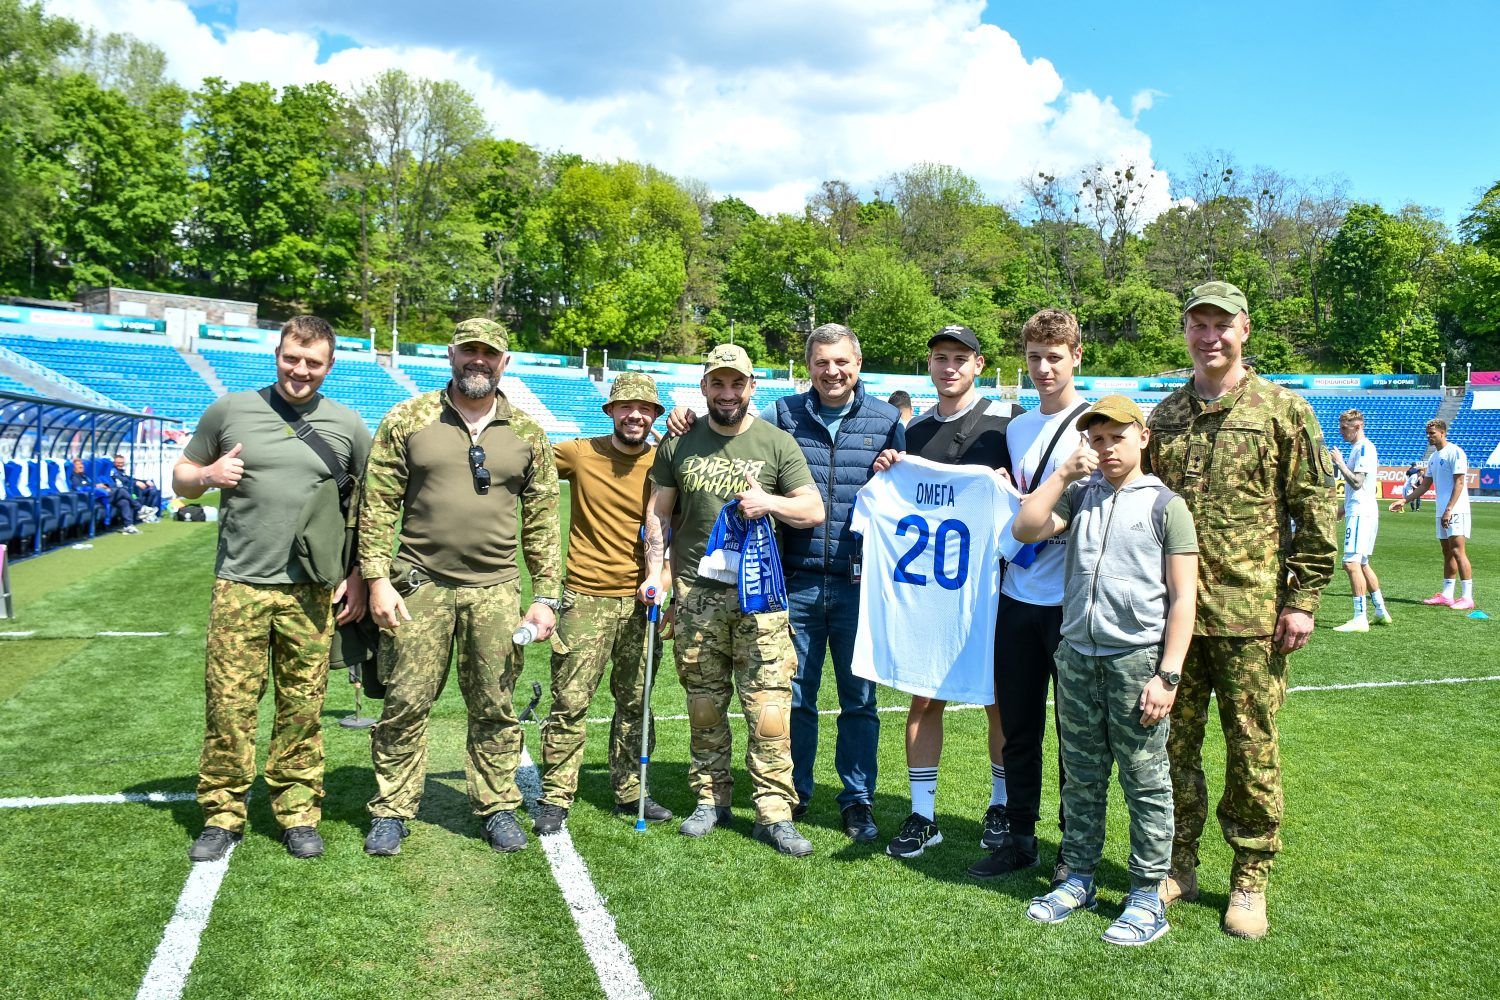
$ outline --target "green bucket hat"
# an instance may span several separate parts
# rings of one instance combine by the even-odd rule
[[[482,343],[504,353],[508,350],[508,334],[504,326],[495,321],[482,318],[471,318],[458,323],[450,342],[450,346],[457,346],[467,343]]]
[[[665,411],[665,407],[660,403],[656,384],[650,376],[637,372],[625,372],[616,376],[612,383],[608,399],[601,407],[607,414],[611,404],[620,401],[635,401],[648,403],[655,407],[658,418]]]

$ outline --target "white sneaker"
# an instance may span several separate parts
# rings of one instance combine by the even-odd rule
[[[1369,630],[1369,622],[1367,616],[1357,616],[1345,624],[1335,627],[1334,631],[1342,633],[1367,633]]]
[[[140,533],[138,528],[133,525],[127,525],[122,529],[122,533],[132,535]]]

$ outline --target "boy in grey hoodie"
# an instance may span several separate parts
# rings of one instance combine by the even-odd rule
[[[1126,396],[1108,396],[1095,403],[1076,423],[1085,438],[1069,460],[1025,498],[1011,529],[1017,540],[1035,543],[1069,530],[1062,639],[1055,657],[1062,754],[1068,781],[1061,792],[1066,823],[1061,852],[1070,877],[1030,904],[1026,916],[1044,923],[1060,922],[1077,908],[1096,908],[1093,874],[1103,853],[1109,775],[1116,762],[1130,817],[1132,887],[1119,918],[1104,932],[1105,942],[1140,946],[1161,937],[1169,928],[1157,888],[1169,869],[1173,832],[1172,790],[1165,749],[1170,711],[1194,624],[1198,549],[1191,515],[1182,499],[1140,468],[1148,433],[1140,408]]]

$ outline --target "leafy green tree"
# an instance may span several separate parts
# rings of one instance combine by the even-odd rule
[[[839,260],[830,231],[808,218],[783,215],[772,218],[755,217],[745,223],[729,253],[724,272],[724,312],[731,320],[760,332],[770,343],[783,350],[822,321],[819,304],[826,304],[831,293]]]

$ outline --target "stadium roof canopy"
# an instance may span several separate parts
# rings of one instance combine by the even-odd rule
[[[63,459],[80,455],[96,455],[123,448],[135,440],[135,429],[144,422],[177,424],[181,421],[158,415],[72,402],[9,391],[0,391],[0,460],[26,462],[38,459]]]

